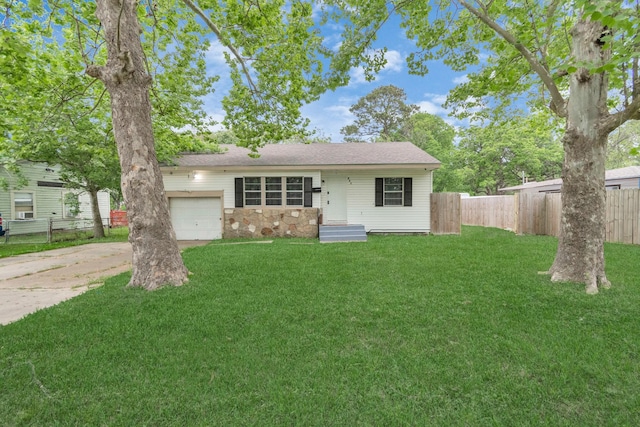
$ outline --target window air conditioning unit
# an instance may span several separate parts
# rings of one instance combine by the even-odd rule
[[[18,219],[24,220],[27,219],[33,219],[34,217],[34,215],[32,211],[28,211],[30,212],[18,212]]]

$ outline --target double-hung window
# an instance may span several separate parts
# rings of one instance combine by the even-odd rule
[[[384,206],[403,206],[403,178],[384,178]]]
[[[384,178],[375,178],[375,206],[412,206],[412,178],[392,177],[388,177]]]
[[[249,206],[262,206],[262,185],[260,177],[245,177],[244,180],[244,184],[243,191],[241,195],[244,199],[244,205]]]
[[[286,206],[304,206],[304,183],[302,177],[286,177]]]
[[[265,183],[265,204],[268,206],[282,206],[282,177],[264,177]]]
[[[263,206],[270,207],[312,207],[312,177],[246,177],[235,179],[235,207],[242,207]]]

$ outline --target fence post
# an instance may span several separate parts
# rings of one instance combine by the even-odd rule
[[[53,218],[49,216],[49,220],[47,232],[47,243],[51,243],[52,242],[53,228]]]
[[[519,203],[520,199],[520,195],[517,191],[514,195],[514,232],[516,235],[520,234],[520,226],[519,222],[520,218],[520,205]]]

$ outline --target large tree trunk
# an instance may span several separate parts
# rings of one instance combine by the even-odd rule
[[[101,215],[99,207],[98,196],[98,190],[93,188],[88,191],[90,196],[92,211],[93,222],[94,238],[104,238],[105,236],[103,224]]]
[[[585,69],[580,69],[571,76],[566,128],[563,140],[565,155],[562,176],[563,180],[562,193],[562,217],[558,248],[555,260],[550,270],[552,281],[571,281],[585,284],[587,293],[593,294],[598,292],[598,287],[610,287],[605,274],[604,255],[605,220],[605,169],[607,134],[602,128],[603,119],[608,116],[607,103],[608,83],[606,73],[590,73]],[[607,54],[599,40],[604,30],[600,23],[579,21],[573,29],[573,52],[576,63],[603,64]]]
[[[114,135],[118,150],[121,167],[121,185],[129,222],[129,238],[133,251],[133,271],[129,286],[139,286],[149,290],[155,289],[163,285],[180,285],[187,281],[188,272],[183,263],[171,222],[161,174],[156,156],[151,118],[151,107],[148,90],[152,78],[145,73],[144,59],[136,10],[138,1],[132,0],[97,0],[96,14],[104,29],[108,58],[106,66],[102,67],[90,66],[87,70],[88,74],[103,81],[110,95]]]

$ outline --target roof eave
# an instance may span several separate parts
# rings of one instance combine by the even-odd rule
[[[276,169],[283,170],[378,170],[382,169],[386,170],[395,169],[417,169],[434,170],[440,167],[439,163],[416,163],[412,164],[389,164],[339,165],[189,165],[167,165],[161,166],[161,170],[192,170],[196,169],[205,170],[223,170],[227,171],[242,170],[272,170]]]

